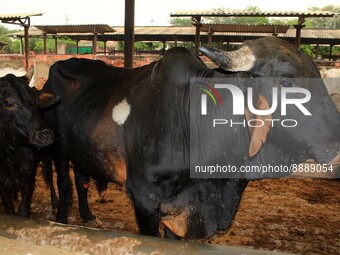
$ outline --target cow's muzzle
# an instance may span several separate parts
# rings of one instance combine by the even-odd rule
[[[29,137],[29,143],[34,146],[38,148],[41,148],[49,145],[53,143],[54,141],[54,136],[52,130],[48,129],[44,129],[42,130],[33,132]]]

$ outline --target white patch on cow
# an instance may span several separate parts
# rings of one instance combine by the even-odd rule
[[[131,109],[131,107],[127,101],[125,97],[121,102],[113,107],[112,114],[112,119],[119,125],[123,125],[128,117],[130,113]]]

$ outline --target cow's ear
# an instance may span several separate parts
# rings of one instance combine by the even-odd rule
[[[42,108],[41,109],[49,107],[56,104],[60,102],[61,99],[60,98],[55,92],[51,91],[41,91],[39,92],[38,101],[38,108]]]
[[[266,140],[267,135],[270,129],[271,122],[269,121],[265,121],[265,119],[271,119],[271,115],[258,115],[254,116],[249,110],[250,109],[246,108],[245,113],[246,118],[248,125],[249,130],[251,137],[249,148],[249,156],[252,157],[256,155],[259,152]],[[255,107],[259,110],[266,110],[270,109],[267,99],[264,96],[260,95],[257,102],[257,107]],[[250,120],[252,120],[251,122],[251,126],[249,126]]]

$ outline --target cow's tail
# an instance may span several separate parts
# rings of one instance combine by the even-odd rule
[[[50,189],[51,201],[52,208],[53,210],[57,210],[58,206],[58,198],[55,191],[53,181],[53,177],[52,158],[50,155],[46,155],[42,161],[42,172],[43,178],[46,184],[49,188]]]

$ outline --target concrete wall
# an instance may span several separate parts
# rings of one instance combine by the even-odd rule
[[[35,69],[34,79],[31,84],[39,89],[41,89],[48,78],[48,74],[50,66],[57,61],[61,60],[65,60],[74,57],[79,58],[96,59],[101,60],[110,65],[120,67],[124,67],[124,57],[121,55],[96,55],[88,54],[86,55],[38,55],[30,56],[29,62],[29,66],[33,65]],[[5,75],[8,73],[12,73],[17,75],[21,75],[25,74],[25,61],[24,56],[20,55],[0,55],[0,77]],[[134,67],[142,66],[148,64],[161,58],[161,56],[135,56]]]

